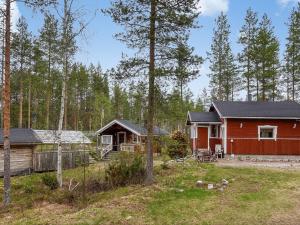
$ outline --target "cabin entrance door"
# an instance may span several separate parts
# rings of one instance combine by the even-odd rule
[[[208,150],[208,127],[198,127],[198,139],[197,148],[199,149]]]
[[[121,150],[120,146],[121,144],[126,142],[126,132],[118,132],[117,135],[117,143],[118,151]]]

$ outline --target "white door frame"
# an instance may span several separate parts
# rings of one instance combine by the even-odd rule
[[[126,143],[126,132],[122,131],[118,132],[117,133],[117,145],[120,145],[119,140],[120,140],[119,135],[120,134],[124,134],[124,143]]]
[[[207,150],[209,150],[210,146],[210,125],[205,125],[207,126],[203,125],[198,125],[197,128],[197,133],[198,135],[197,138],[201,138],[200,135],[201,134],[198,134],[198,127],[202,127],[207,128],[208,141],[208,145]]]

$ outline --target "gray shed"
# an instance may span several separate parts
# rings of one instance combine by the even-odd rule
[[[10,133],[11,155],[10,153],[11,161],[11,174],[13,175],[31,173],[33,166],[33,154],[35,149],[37,145],[43,143],[32,129],[18,128],[10,128]],[[3,129],[0,129],[0,176],[3,176],[4,166],[4,162],[3,139]]]

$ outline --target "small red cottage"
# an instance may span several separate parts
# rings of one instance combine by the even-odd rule
[[[239,102],[217,101],[212,103],[209,112],[188,112],[187,123],[191,129],[191,143],[193,151],[200,150],[209,150],[214,151],[222,149],[225,154],[266,155],[300,155],[300,104],[291,101],[273,102]]]

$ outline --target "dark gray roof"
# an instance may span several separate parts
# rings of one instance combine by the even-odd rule
[[[11,128],[10,131],[10,141],[11,145],[27,144],[29,145],[33,144],[37,144],[41,143],[41,140],[40,140],[32,129],[20,128]],[[0,129],[0,145],[3,145],[3,129]]]
[[[188,125],[191,122],[199,122],[203,123],[208,122],[221,122],[221,121],[217,113],[215,112],[189,112],[188,117]]]
[[[286,118],[300,119],[300,104],[292,101],[270,102],[254,102],[244,101],[246,102],[238,101],[233,102],[231,101],[214,101],[213,105],[221,115],[221,117],[236,118],[269,118],[288,119]]]
[[[138,134],[142,136],[148,135],[147,134],[147,129],[144,127],[140,125],[134,123],[128,120],[125,120],[117,119],[113,121],[99,130],[98,133],[100,133],[107,129],[109,127],[117,122],[119,124],[125,127],[126,129],[126,127]],[[168,135],[168,132],[160,128],[155,126],[153,130],[153,134],[156,135]]]
[[[122,124],[123,124],[128,127],[135,131],[143,136],[146,135],[147,135],[147,129],[143,126],[139,125],[127,120],[122,120],[118,119],[117,121],[118,121]],[[168,132],[156,126],[154,126],[153,130],[153,134],[156,135],[168,135]]]

